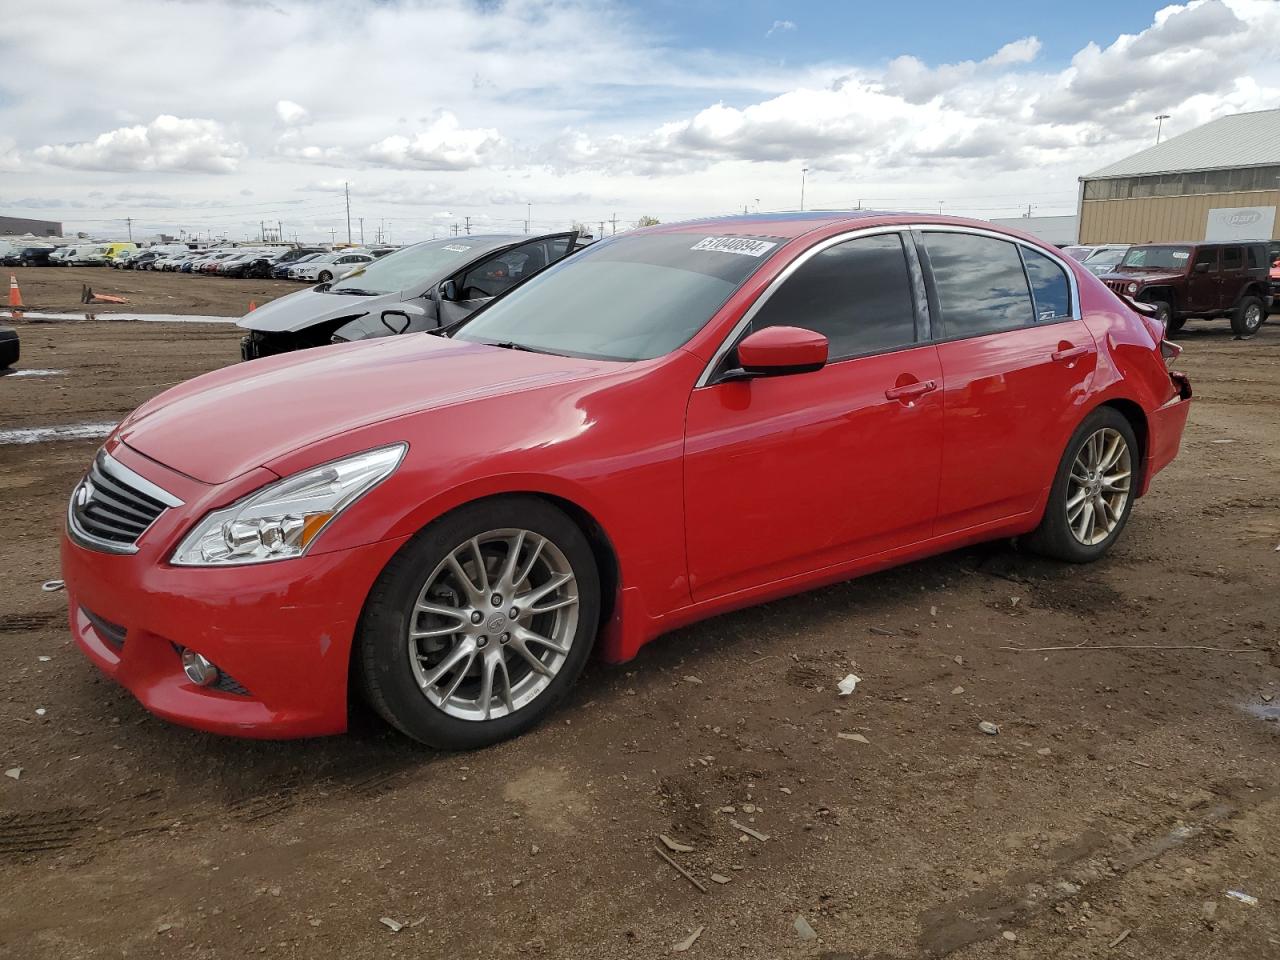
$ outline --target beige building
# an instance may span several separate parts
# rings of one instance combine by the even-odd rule
[[[1080,178],[1080,240],[1081,244],[1221,240],[1280,240],[1280,220],[1276,215],[1280,202],[1280,109],[1225,116]]]

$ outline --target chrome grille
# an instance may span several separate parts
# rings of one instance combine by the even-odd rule
[[[69,528],[76,539],[90,547],[111,552],[131,553],[136,550],[136,542],[166,508],[180,506],[183,502],[117,461],[105,452],[99,452],[86,476],[73,493],[69,507]]]

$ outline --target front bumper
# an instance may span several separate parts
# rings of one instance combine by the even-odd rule
[[[373,582],[403,540],[385,541],[339,552],[314,554],[276,563],[224,568],[174,567],[164,561],[180,535],[217,497],[193,497],[192,480],[184,477],[186,488],[176,492],[188,505],[168,511],[140,538],[136,555],[117,555],[90,550],[63,533],[62,566],[69,606],[70,627],[77,645],[97,666],[131,692],[146,709],[167,720],[209,732],[261,738],[287,738],[333,734],[346,730],[349,655],[361,609]],[[182,671],[180,647],[206,655],[232,682],[206,688],[191,683]],[[176,475],[160,476],[158,467],[118,446],[112,454],[169,490]]]

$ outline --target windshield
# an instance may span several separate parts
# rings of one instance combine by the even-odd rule
[[[1171,270],[1180,272],[1186,269],[1190,254],[1190,247],[1158,246],[1135,246],[1126,251],[1120,267],[1138,270]]]
[[[387,294],[413,289],[415,293],[425,292],[418,289],[463,266],[473,258],[480,245],[462,239],[428,241],[405,248],[369,263],[351,277],[331,285],[329,292],[339,293],[346,289],[356,289],[369,294]]]
[[[627,235],[602,241],[560,262],[495,300],[455,334],[456,339],[493,343],[507,343],[541,352],[615,360],[642,360],[664,355],[686,343],[783,242],[777,238],[705,236],[699,233]]]
[[[1123,249],[1112,249],[1110,250],[1101,250],[1088,257],[1085,262],[1090,266],[1114,265],[1122,260],[1127,251]]]

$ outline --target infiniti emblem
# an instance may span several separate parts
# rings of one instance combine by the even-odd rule
[[[75,495],[75,502],[78,507],[83,508],[87,505],[93,496],[95,489],[90,478],[85,478]]]
[[[496,614],[488,620],[488,626],[490,630],[497,631],[505,628],[507,624],[507,618],[500,614]]]

